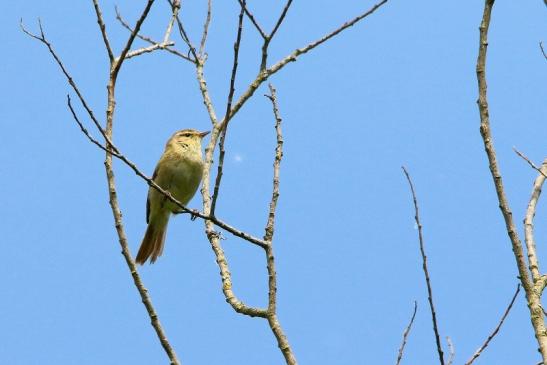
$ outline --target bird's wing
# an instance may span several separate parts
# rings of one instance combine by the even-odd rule
[[[150,207],[150,189],[154,189],[151,187],[149,188],[149,192],[147,196],[146,209],[146,221],[147,225],[149,223]],[[153,173],[152,178],[153,181],[156,182],[156,177],[157,177],[160,164],[158,163]]]

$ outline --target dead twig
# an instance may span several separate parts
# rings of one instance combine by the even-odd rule
[[[518,284],[516,291],[513,296],[509,304],[494,331],[491,333],[483,344],[471,357],[464,365],[471,365],[475,359],[479,357],[489,344],[492,339],[496,336],[504,322],[512,307],[520,291],[520,284]]]
[[[419,210],[418,203],[413,183],[408,172],[403,165],[402,168],[410,187],[412,195],[415,212],[415,219],[418,229],[419,242],[422,259],[422,267],[424,272],[428,294],[428,298],[432,319],[434,333],[440,364],[444,365],[444,357],[438,327],[435,308],[433,300],[432,288],[427,263],[427,257],[425,252],[422,228],[419,216]]]
[[[403,333],[403,336],[401,344],[398,353],[397,362],[396,360],[396,365],[400,365],[406,345],[408,337],[414,321],[417,311],[417,301],[414,301],[414,306],[413,313],[412,315],[409,323],[405,329]]]
[[[246,0],[243,0],[239,16],[238,27],[236,39],[233,49],[234,49],[234,54],[227,102],[226,113],[224,118],[225,122],[222,126],[220,133],[219,152],[219,160],[217,168],[217,174],[215,180],[211,205],[211,216],[215,216],[215,210],[222,178],[225,154],[225,144],[227,128],[230,118],[229,112],[230,114],[235,88],[235,82],[238,68],[239,52],[243,28],[243,24],[244,12]]]

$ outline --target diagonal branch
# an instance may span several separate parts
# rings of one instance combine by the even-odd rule
[[[99,0],[93,0],[93,3],[97,18],[97,22],[99,26],[108,55],[111,64],[114,60],[114,57],[113,52],[108,39],[106,31],[106,27],[103,20],[102,13],[99,6],[98,1]]]
[[[547,177],[547,174],[533,162],[527,157],[522,153],[515,148],[513,147],[514,152],[520,157],[528,163],[532,168],[545,177]]]
[[[134,27],[133,31],[130,35],[122,51],[118,57],[111,63],[111,79],[115,82],[117,76],[122,64],[126,58],[126,54],[127,55],[136,37],[139,32],[141,27],[147,16],[155,0],[147,0],[147,4],[141,14]]]
[[[265,39],[268,37],[254,16],[250,11],[246,5],[247,4],[244,4],[243,0],[238,0],[239,4],[244,8],[245,12],[245,13],[257,30],[263,39]]]
[[[526,243],[529,261],[529,268],[536,286],[541,281],[541,277],[539,265],[536,252],[536,246],[534,236],[534,228],[533,221],[536,211],[537,204],[540,197],[543,185],[546,179],[547,167],[547,159],[545,159],[534,182],[530,200],[526,212],[524,221],[525,233],[525,243]],[[540,284],[541,286],[540,292],[544,289],[545,284]]]
[[[319,39],[301,48],[296,49],[289,55],[279,61],[272,66],[268,68],[261,69],[253,82],[248,87],[246,91],[242,94],[234,105],[230,114],[232,118],[261,85],[265,81],[271,76],[279,71],[289,63],[294,62],[298,59],[298,57],[310,51],[359,22],[372,14],[382,6],[387,3],[388,0],[382,0],[365,12],[345,23],[333,31]]]
[[[407,342],[408,336],[412,327],[417,311],[417,301],[414,301],[414,309],[409,323],[405,329],[403,333],[403,337],[402,342],[399,349],[397,358],[396,365],[400,365],[400,363],[402,359],[405,347]]]
[[[110,153],[124,163],[140,177],[148,183],[148,185],[155,189],[165,196],[170,201],[179,207],[182,212],[191,214],[194,217],[198,217],[204,220],[212,221],[214,224],[228,232],[242,239],[260,247],[265,248],[268,244],[267,242],[238,229],[219,219],[192,209],[188,208],[173,197],[170,192],[163,189],[150,178],[143,173],[136,165],[124,155],[120,151],[109,139],[107,144],[111,147]],[[90,135],[89,131],[85,128],[77,116],[72,105],[70,96],[67,95],[67,103],[74,119],[86,137],[94,144],[104,151],[109,151],[108,148],[103,145]]]
[[[464,365],[471,365],[474,361],[477,358],[481,355],[484,350],[489,344],[492,339],[496,336],[504,322],[512,307],[520,291],[520,284],[518,284],[516,291],[498,324],[492,333],[491,333],[483,344],[472,356]]]
[[[428,293],[428,299],[431,313],[436,344],[439,357],[440,364],[444,365],[444,357],[437,322],[436,314],[433,299],[432,289],[427,264],[427,257],[425,251],[422,231],[422,227],[419,216],[419,210],[418,203],[413,183],[408,172],[404,166],[402,168],[410,187],[412,195],[415,212],[415,219],[418,229],[420,249],[423,264],[422,267],[424,272]]]
[[[193,56],[196,64],[197,64],[201,63],[199,61],[203,58],[199,56],[188,35],[181,20],[179,15],[177,13],[176,20],[180,36],[189,48],[189,54],[190,52]],[[173,8],[178,5],[180,5],[180,1],[178,0],[167,0],[167,1],[171,6]]]
[[[47,47],[49,52],[52,56],[61,70],[70,85],[78,97],[82,105],[97,128],[106,141],[109,141],[108,137],[106,136],[105,131],[95,116],[92,110],[87,103],[81,92],[66,68],[60,58],[55,51],[53,47],[46,37],[40,20],[38,20],[39,27],[40,31],[40,36],[36,35],[30,32],[24,27],[22,19],[21,18],[20,25],[23,32],[33,38],[39,41]]]
[[[272,39],[278,30],[282,23],[291,5],[293,0],[287,0],[287,1],[273,29],[267,38]]]

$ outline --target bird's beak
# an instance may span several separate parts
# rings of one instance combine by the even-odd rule
[[[199,136],[202,138],[209,134],[210,132],[211,131],[207,131],[199,133]]]

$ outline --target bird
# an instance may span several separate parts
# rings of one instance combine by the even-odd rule
[[[194,195],[201,182],[203,171],[202,140],[210,131],[202,132],[192,129],[184,129],[174,133],[167,142],[164,151],[157,164],[152,177],[153,181],[163,189],[170,192],[172,196],[182,204],[186,205]],[[170,201],[166,196],[150,185],[148,193],[146,207],[146,216],[147,228],[135,260],[137,264],[143,265],[148,259],[152,264],[162,255],[167,227],[171,215],[182,212],[179,206]]]

